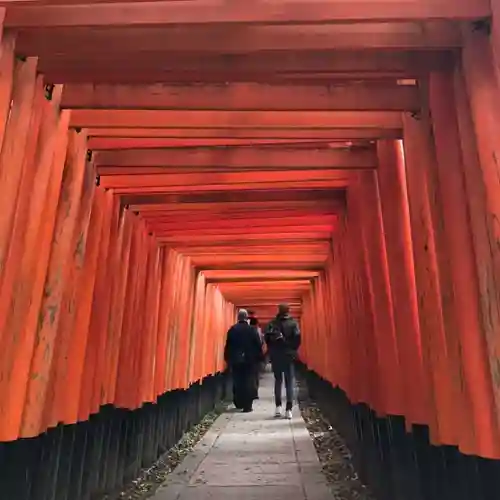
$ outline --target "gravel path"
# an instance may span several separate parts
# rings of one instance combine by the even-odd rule
[[[314,401],[309,398],[306,383],[298,373],[298,392],[299,406],[303,417],[314,444],[325,475],[331,487],[335,500],[376,500],[362,482],[353,467],[350,453],[343,439],[328,421]]]

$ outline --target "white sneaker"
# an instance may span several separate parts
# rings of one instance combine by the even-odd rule
[[[279,406],[277,406],[275,412],[275,416],[276,418],[281,417],[282,413],[281,407]]]
[[[290,420],[291,418],[292,420],[292,410],[286,410],[285,414],[285,418]]]

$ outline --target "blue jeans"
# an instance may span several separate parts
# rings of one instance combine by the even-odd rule
[[[294,383],[294,370],[293,361],[288,359],[273,359],[272,364],[273,372],[275,380],[275,385],[274,390],[276,406],[282,406],[282,390],[283,380],[284,378],[286,393],[286,410],[291,410],[293,405]]]

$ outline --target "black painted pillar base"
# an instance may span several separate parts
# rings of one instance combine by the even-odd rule
[[[156,404],[149,403],[134,411],[119,409],[110,406],[102,407],[100,412],[87,421],[72,425],[61,425],[34,439],[22,439],[8,443],[0,443],[0,500],[91,500],[116,489],[138,476],[141,469],[150,465],[179,441],[183,434],[199,421],[228,395],[228,378],[226,374],[218,374],[193,385],[187,390],[173,391],[160,396]]]
[[[406,431],[404,417],[399,416],[379,417],[367,406],[362,404],[352,405],[344,392],[323,379],[300,364],[298,368],[306,381],[310,398],[315,400],[324,415],[343,437],[353,456],[354,465],[363,482],[370,488],[377,500],[500,500],[500,461],[464,455],[457,448],[448,446],[432,446],[429,442],[428,427],[415,425],[411,434]]]

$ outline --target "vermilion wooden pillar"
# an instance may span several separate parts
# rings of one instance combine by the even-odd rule
[[[344,344],[343,357],[349,360],[349,364],[343,372],[344,376],[342,388],[346,391],[353,402],[366,401],[370,400],[368,385],[374,381],[358,377],[358,367],[363,356],[366,346],[362,341],[365,329],[363,323],[371,322],[371,313],[355,315],[352,311],[363,306],[361,288],[358,284],[360,280],[356,282],[355,277],[361,268],[361,249],[354,247],[351,251],[351,243],[349,235],[350,220],[354,220],[354,213],[342,214],[339,221],[339,230],[333,244],[333,260],[332,264],[337,281],[336,288],[336,297],[340,304],[342,315],[342,323],[349,338],[348,343]],[[366,370],[372,370],[367,363]],[[349,192],[348,194],[348,206],[349,204]],[[338,323],[334,327],[339,328]]]
[[[493,57],[488,35],[482,32],[465,31],[464,35],[465,43],[463,51],[463,67],[467,92],[469,99],[483,178],[486,190],[488,208],[491,214],[490,219],[495,240],[500,238],[500,198],[498,194],[500,190],[500,177],[498,173],[498,167],[500,155],[500,143],[498,139],[500,131],[500,88],[495,76]],[[493,255],[495,263],[495,271],[496,279],[500,280],[500,251],[495,251]]]
[[[359,204],[356,198],[360,194],[356,186],[350,186],[347,199],[347,215],[344,222],[345,226],[345,239],[339,240],[342,244],[342,258],[340,264],[348,285],[345,290],[344,297],[346,304],[346,318],[349,325],[349,355],[351,362],[351,369],[349,375],[349,394],[354,402],[363,402],[382,412],[383,408],[383,403],[380,395],[382,378],[379,369],[378,351],[375,341],[373,310],[371,306],[367,269],[362,244],[362,237]]]
[[[125,298],[127,294],[127,285],[128,277],[131,265],[132,243],[132,222],[133,214],[126,209],[121,212],[120,225],[116,245],[116,252],[114,258],[114,267],[116,274],[113,285],[113,293],[110,308],[110,312],[108,328],[108,343],[109,347],[106,377],[103,390],[103,404],[108,404],[114,401],[116,390],[116,380],[119,360],[121,336],[125,306]]]
[[[425,173],[431,220],[433,231],[440,298],[449,375],[448,381],[449,385],[448,393],[453,399],[449,401],[450,406],[457,411],[463,408],[459,413],[459,417],[454,419],[455,435],[455,444],[461,443],[462,448],[468,449],[473,438],[472,431],[472,421],[470,413],[470,405],[464,385],[461,381],[465,379],[463,368],[463,359],[461,353],[460,338],[458,334],[460,319],[457,313],[457,306],[450,254],[450,248],[453,244],[451,237],[455,237],[455,233],[450,233],[449,225],[452,220],[455,225],[456,220],[449,209],[448,197],[443,199],[443,190],[448,188],[441,181],[439,174],[441,164],[446,166],[448,159],[443,159],[446,147],[436,148],[436,136],[432,128],[432,122],[429,105],[430,95],[429,82],[422,80],[420,84],[422,89],[422,107],[421,120],[427,132],[427,142],[431,161],[427,163]]]
[[[494,380],[496,375],[495,350],[495,339],[500,329],[500,304],[497,299],[498,293],[498,287],[494,269],[494,254],[496,246],[493,234],[492,218],[488,208],[488,202],[471,114],[470,105],[465,86],[462,64],[458,62],[455,69],[454,78],[454,93],[463,164],[465,185],[471,224],[471,234],[475,261],[481,324],[484,336],[486,361],[484,366],[488,371],[488,382],[491,392],[490,411],[486,405],[484,418],[490,418],[488,411],[492,412],[491,417],[495,424],[492,430],[492,437],[489,441],[482,432],[480,436],[481,455],[492,458],[499,458],[499,451],[500,441],[498,425],[496,387]],[[485,424],[485,430],[490,428]]]
[[[56,152],[52,161],[53,173],[59,171],[61,176],[53,181],[61,181],[61,200],[57,207],[57,213],[44,286],[43,295],[41,299],[32,364],[32,370],[36,370],[39,376],[29,381],[25,410],[23,418],[23,431],[26,436],[39,434],[43,428],[43,415],[45,406],[53,404],[51,386],[53,382],[52,365],[57,344],[57,331],[59,322],[61,301],[68,268],[67,263],[70,257],[70,247],[79,207],[83,177],[86,137],[73,132],[68,145],[68,134],[69,112],[63,111],[60,115],[56,105],[48,122],[53,121]]]
[[[351,345],[350,337],[351,333],[350,322],[351,318],[348,314],[349,306],[348,300],[350,296],[349,290],[350,284],[347,274],[348,268],[343,264],[346,262],[345,255],[346,230],[345,217],[343,214],[340,218],[339,228],[337,234],[332,244],[332,253],[329,266],[332,291],[332,298],[336,321],[332,326],[335,330],[339,350],[335,350],[335,360],[338,377],[338,384],[352,396],[351,387],[351,374],[353,370],[354,363],[350,347]]]
[[[170,306],[168,310],[168,314],[169,316],[167,328],[168,342],[168,351],[166,367],[166,378],[168,390],[171,390],[175,388],[175,371],[174,371],[177,340],[177,319],[175,311],[178,301],[179,287],[174,285],[178,283],[182,280],[182,261],[180,255],[175,252],[172,252],[173,266],[173,281],[167,285],[171,290],[171,295]]]
[[[360,228],[372,310],[374,319],[374,334],[375,346],[378,352],[379,372],[381,376],[380,399],[381,406],[378,411],[394,415],[404,415],[404,409],[399,361],[395,335],[392,298],[389,281],[387,257],[385,243],[383,236],[384,232],[376,171],[368,171],[359,174],[357,191],[358,195]]]
[[[142,401],[154,402],[157,396],[154,392],[154,382],[155,360],[157,352],[158,338],[158,325],[161,287],[161,274],[162,270],[161,266],[162,250],[158,246],[153,236],[148,234],[148,245],[151,256],[149,260],[148,277],[146,285],[146,304],[149,304],[150,309],[148,314],[144,319],[144,328],[146,335],[145,343],[140,347],[143,354],[140,359],[140,379],[138,399],[140,405]]]
[[[117,243],[120,227],[120,203],[110,192],[108,194],[111,198],[110,203],[113,203],[110,228],[108,234],[103,234],[98,261],[101,263],[106,262],[105,266],[99,265],[96,279],[90,328],[92,336],[95,342],[94,347],[97,351],[94,366],[92,366],[92,361],[88,359],[85,376],[94,379],[84,383],[87,390],[91,392],[90,409],[92,413],[97,412],[102,402],[103,389],[102,385],[107,373],[107,350],[114,348],[109,345],[109,338],[108,323],[115,279],[119,273],[115,272]]]
[[[429,95],[434,135],[436,146],[440,198],[442,202],[446,245],[443,250],[450,265],[453,293],[454,314],[456,318],[456,334],[459,338],[464,388],[461,413],[469,413],[468,417],[473,425],[465,425],[460,441],[460,447],[463,452],[485,456],[494,456],[498,448],[493,395],[486,349],[485,333],[480,315],[480,306],[479,290],[471,227],[470,204],[465,190],[464,163],[460,144],[461,140],[455,108],[453,72],[435,72],[430,75]],[[468,428],[475,432],[467,432]]]
[[[6,123],[2,149],[0,153],[0,180],[4,194],[1,201],[0,218],[0,295],[5,292],[5,287],[10,287],[10,283],[5,283],[5,274],[8,268],[7,264],[16,207],[20,185],[24,155],[27,147],[37,79],[36,75],[37,59],[31,58],[24,62],[16,61],[13,80],[13,88],[12,95],[9,99],[9,106],[12,99],[11,115]],[[0,332],[4,331],[2,326],[4,319],[4,315],[0,313]],[[7,73],[1,79],[8,78]]]
[[[58,339],[54,371],[54,411],[52,425],[57,425],[66,410],[66,401],[69,371],[70,355],[77,346],[77,340],[73,339],[73,332],[76,319],[76,307],[80,280],[82,276],[85,260],[85,254],[87,238],[91,216],[95,185],[92,165],[85,165],[84,179],[77,222],[72,235],[70,258],[67,263],[68,268],[66,284],[60,307],[61,309],[57,335]]]
[[[427,424],[429,402],[427,380],[424,376],[417,301],[409,210],[408,204],[405,167],[401,141],[391,140],[380,140],[377,145],[379,165],[377,171],[384,232],[388,263],[388,270],[399,361],[402,367],[400,374],[403,387],[403,396],[405,404],[405,413],[408,424]]]
[[[318,306],[319,310],[323,311],[320,317],[319,327],[324,334],[323,345],[323,349],[320,350],[320,358],[322,369],[328,379],[333,380],[335,379],[334,372],[331,367],[331,355],[329,346],[334,345],[330,326],[333,320],[331,302],[329,294],[327,277],[325,272],[322,272],[318,280],[319,289]]]
[[[334,277],[332,264],[324,269],[324,276],[326,297],[324,306],[327,314],[325,328],[328,335],[327,342],[331,345],[338,345],[341,350],[344,346],[343,337],[343,331],[339,331],[335,325],[340,324],[338,308],[339,304],[335,301],[334,289],[337,283]],[[339,352],[335,350],[329,349],[325,351],[325,357],[328,352],[328,358],[326,358],[327,369],[331,380],[338,384],[341,378],[340,371]]]
[[[102,189],[96,189],[94,194],[90,218],[88,226],[83,259],[83,264],[80,268],[76,301],[73,324],[71,337],[68,348],[68,362],[65,370],[63,400],[67,402],[64,407],[65,423],[71,424],[77,422],[80,397],[80,393],[88,339],[90,316],[99,250],[105,213],[105,194]]]
[[[135,334],[135,328],[134,324],[137,320],[135,308],[138,293],[144,293],[137,288],[141,278],[141,265],[145,256],[142,254],[144,235],[140,230],[140,222],[135,214],[130,214],[130,220],[132,236],[129,264],[129,269],[126,286],[125,305],[125,309],[123,313],[122,324],[120,335],[120,346],[116,379],[115,401],[120,406],[126,406],[130,395],[130,389],[127,385],[127,376],[130,369],[126,367],[130,362],[130,358],[132,354],[131,347]]]
[[[85,266],[86,271],[85,278],[80,286],[86,290],[86,294],[82,294],[80,300],[81,307],[77,316],[78,326],[74,333],[78,334],[78,327],[87,333],[78,335],[86,340],[81,344],[82,360],[73,367],[75,376],[80,381],[74,387],[75,406],[73,410],[73,417],[77,420],[84,420],[91,413],[92,397],[94,379],[97,375],[96,370],[100,347],[102,343],[101,338],[105,336],[105,328],[96,328],[93,322],[101,307],[104,308],[106,303],[105,298],[100,295],[100,287],[101,277],[105,272],[106,267],[101,264],[107,260],[109,239],[112,225],[116,211],[112,192],[101,189],[97,199],[100,203],[100,217],[93,225],[96,231],[92,239],[89,239]]]
[[[204,275],[198,271],[196,278],[194,307],[193,314],[193,319],[191,327],[191,341],[193,345],[189,361],[189,375],[190,379],[198,379],[197,375],[200,370],[200,365],[202,360],[201,353],[203,352],[205,343],[205,337],[207,330],[204,320],[205,316],[206,294],[206,281]]]
[[[173,251],[171,249],[163,248],[162,265],[162,284],[159,311],[158,335],[156,361],[157,368],[155,376],[155,394],[161,394],[162,388],[166,386],[166,377],[168,357],[168,348],[169,344],[168,331],[168,327],[170,315],[169,311],[172,289],[170,285],[173,279],[174,269]]]
[[[441,299],[441,291],[434,229],[431,211],[431,203],[428,170],[437,168],[430,133],[430,123],[424,116],[413,117],[407,114],[403,117],[404,125],[404,146],[410,214],[420,326],[424,367],[424,374],[428,379],[428,386],[430,390],[430,406],[428,410],[431,439],[435,444],[456,444],[459,437],[455,421],[457,408],[456,404],[458,396],[451,379],[459,380],[458,374],[453,368],[453,364],[448,356]]]
[[[196,287],[195,272],[190,260],[188,258],[189,268],[188,274],[189,276],[189,286],[187,292],[187,298],[185,302],[182,326],[181,327],[184,332],[184,337],[183,346],[185,346],[184,357],[184,366],[182,383],[182,387],[185,389],[189,388],[190,381],[189,376],[189,370],[191,354],[192,351],[195,347],[195,339],[192,334],[193,324],[192,322]]]
[[[338,239],[342,246],[342,258],[340,265],[347,284],[343,297],[346,307],[346,319],[351,335],[348,341],[348,352],[351,362],[351,368],[349,372],[349,381],[352,395],[355,402],[365,402],[375,408],[380,407],[378,394],[380,383],[380,378],[378,370],[378,354],[373,341],[374,320],[370,300],[363,249],[360,244],[361,238],[360,227],[357,222],[358,216],[355,195],[352,186],[349,188],[347,204],[348,212],[345,222],[345,241]]]
[[[480,298],[484,324],[498,427],[500,427],[500,250],[498,242],[500,238],[500,179],[499,174],[500,144],[498,139],[500,132],[500,85],[495,73],[495,66],[489,38],[487,32],[465,30],[464,35],[464,44],[462,64],[457,67],[455,82],[461,130],[462,148],[468,160],[465,171],[474,222],[478,218],[481,223],[474,223],[474,238],[480,288]],[[468,117],[469,109],[472,119]]]
[[[2,288],[2,297],[8,304],[8,311],[2,315],[4,331],[9,333],[8,341],[4,342],[3,359],[2,414],[8,415],[8,420],[2,428],[5,436],[18,434],[21,424],[37,328],[39,307],[43,290],[47,263],[49,256],[60,185],[60,177],[53,176],[51,156],[54,152],[55,141],[51,141],[57,123],[52,118],[51,104],[44,98],[42,79],[37,77],[29,124],[30,129],[19,166],[20,174],[18,186],[12,186],[13,191],[17,193],[12,222],[7,265]],[[16,175],[12,172],[6,172],[12,183]],[[10,297],[4,295],[10,291]],[[62,167],[58,171],[62,175]],[[14,170],[11,164],[10,171]]]

